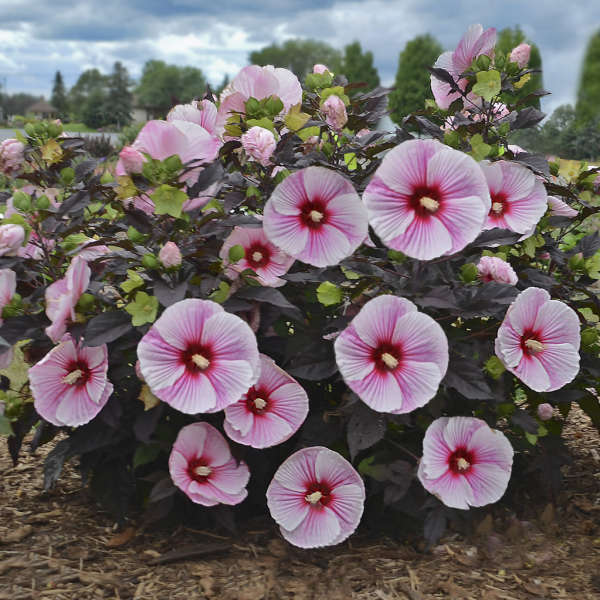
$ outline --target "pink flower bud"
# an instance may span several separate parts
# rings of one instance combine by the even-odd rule
[[[326,117],[327,124],[333,129],[340,132],[348,120],[345,104],[339,96],[335,95],[330,95],[320,108]]]
[[[140,173],[142,172],[143,165],[145,161],[144,155],[131,146],[124,146],[119,155],[121,163],[127,174]]]
[[[512,50],[509,56],[509,62],[516,62],[520,68],[525,68],[528,63],[530,58],[531,46],[526,43],[521,43]]]
[[[242,145],[247,154],[264,166],[270,165],[270,159],[277,145],[274,134],[269,130],[258,126],[254,126],[241,136]]]
[[[543,403],[537,406],[537,412],[539,417],[542,421],[546,421],[552,418],[553,414],[553,406],[548,403]]]
[[[21,170],[21,167],[24,160],[24,145],[16,139],[5,139],[0,145],[0,171],[6,175],[10,176],[15,174]]]
[[[160,251],[158,256],[160,261],[164,267],[169,268],[173,267],[177,267],[181,264],[182,260],[182,256],[180,251],[177,245],[173,242],[169,241],[162,247]]]
[[[313,66],[313,73],[321,74],[330,73],[331,73],[327,66],[323,64],[318,63]]]
[[[514,285],[518,282],[518,277],[509,263],[497,257],[482,256],[478,264],[477,268],[480,279],[485,282],[495,281],[496,282]]]
[[[22,226],[15,224],[0,225],[0,256],[16,256],[25,239],[25,231]]]

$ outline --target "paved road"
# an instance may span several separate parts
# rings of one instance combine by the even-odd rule
[[[96,137],[103,135],[110,137],[113,144],[118,142],[118,133],[72,133],[70,134],[75,136],[79,135],[87,137],[87,136]],[[11,138],[15,137],[14,129],[0,129],[0,141]],[[23,133],[25,131],[19,130]]]

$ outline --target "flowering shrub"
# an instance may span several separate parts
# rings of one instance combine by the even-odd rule
[[[6,206],[0,226],[0,366],[23,359],[29,367],[27,384],[2,378],[3,413],[0,422],[14,460],[32,427],[32,449],[62,434],[45,463],[45,488],[55,485],[65,461],[77,456],[83,479],[119,520],[135,506],[143,506],[145,522],[162,518],[178,506],[193,520],[214,517],[231,526],[228,510],[245,517],[270,513],[287,541],[304,548],[343,542],[362,521],[373,528],[384,522],[405,533],[424,521],[429,544],[440,537],[448,521],[464,526],[467,508],[492,504],[504,496],[555,494],[568,456],[561,440],[564,419],[575,402],[600,426],[598,341],[600,257],[597,168],[562,174],[558,165],[509,144],[510,132],[537,124],[544,115],[524,104],[520,89],[529,77],[528,48],[518,47],[507,57],[495,49],[495,30],[472,26],[453,52],[444,53],[430,71],[435,98],[393,133],[371,131],[385,112],[388,89],[349,95],[345,77],[317,64],[302,86],[289,70],[247,66],[220,95],[174,107],[165,121],[149,121],[115,161],[98,162],[85,155],[81,139],[64,136],[59,122],[28,124],[25,137],[1,145],[0,168],[11,182],[0,198]]]

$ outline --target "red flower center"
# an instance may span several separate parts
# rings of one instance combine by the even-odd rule
[[[376,369],[381,372],[394,371],[400,364],[402,356],[401,346],[383,342],[379,344],[372,352],[372,359],[375,363]]]
[[[529,356],[534,355],[540,352],[544,349],[544,345],[540,340],[541,334],[532,330],[525,330],[521,338],[521,348],[524,354]]]
[[[256,242],[246,249],[245,254],[246,259],[251,268],[255,269],[266,266],[269,262],[271,255],[271,250],[263,244]]]
[[[409,205],[419,218],[426,218],[439,211],[442,203],[441,195],[437,189],[424,186],[415,189],[409,200]]]
[[[260,415],[266,412],[269,407],[269,394],[264,388],[256,388],[252,386],[246,395],[246,405],[249,411],[250,411],[256,415]]]
[[[473,464],[475,464],[475,458],[474,453],[468,450],[464,447],[459,447],[449,456],[448,463],[450,470],[455,474],[465,474],[469,472]]]
[[[197,457],[188,462],[188,474],[191,479],[200,483],[204,483],[206,481],[210,478],[212,472],[212,468],[208,465],[208,461],[201,457]]]
[[[318,229],[328,221],[328,215],[325,203],[319,199],[306,201],[301,207],[300,217],[304,225],[312,229]]]
[[[491,196],[492,203],[490,209],[489,216],[494,217],[500,217],[505,213],[509,212],[509,204],[507,200],[506,194],[502,192],[492,193]]]
[[[91,372],[86,362],[82,360],[77,361],[71,361],[67,367],[67,372],[62,379],[63,383],[80,387],[86,385],[90,378]]]
[[[188,372],[196,374],[205,371],[210,367],[213,356],[211,349],[198,343],[194,343],[189,345],[187,349],[181,353],[181,361]]]
[[[324,482],[313,482],[307,488],[305,498],[306,502],[315,507],[327,506],[333,498],[332,491],[329,485]]]

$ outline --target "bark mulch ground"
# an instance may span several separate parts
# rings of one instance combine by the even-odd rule
[[[146,600],[207,599],[234,600],[325,599],[424,600],[443,598],[461,600],[600,599],[600,438],[583,413],[572,411],[567,438],[576,458],[574,464],[564,468],[567,484],[556,505],[548,505],[532,518],[529,509],[526,522],[518,512],[510,523],[487,517],[478,525],[477,534],[467,540],[455,534],[448,535],[431,552],[425,553],[408,543],[354,536],[350,541],[328,550],[300,551],[284,543],[273,526],[246,532],[238,538],[180,528],[139,531],[134,525],[117,532],[109,516],[97,508],[72,468],[68,468],[54,491],[42,494],[41,462],[49,448],[27,456],[14,468],[3,445],[0,451],[0,600],[88,600],[100,598]]]

